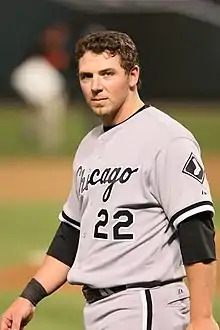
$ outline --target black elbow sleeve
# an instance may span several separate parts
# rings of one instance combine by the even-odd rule
[[[214,237],[215,237],[215,232],[211,212],[204,212],[190,217],[184,221],[179,224],[178,229],[178,234],[182,256],[183,261],[184,265],[188,265],[199,262],[208,263],[216,260],[216,253]]]
[[[51,256],[57,259],[70,267],[73,265],[76,255],[78,247],[80,231],[66,223],[62,222],[58,228],[56,233],[51,243],[47,252],[47,255]]]

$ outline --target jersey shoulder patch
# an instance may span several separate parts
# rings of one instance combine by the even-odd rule
[[[200,182],[201,183],[203,183],[205,176],[205,172],[202,166],[199,162],[196,157],[193,153],[191,153],[188,159],[183,168],[182,172],[188,175],[189,175]]]

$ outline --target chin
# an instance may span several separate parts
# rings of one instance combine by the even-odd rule
[[[111,115],[112,111],[113,112],[112,110],[107,108],[108,107],[93,107],[93,110],[97,116],[101,116],[99,117]]]

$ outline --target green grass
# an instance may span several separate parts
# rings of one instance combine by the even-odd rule
[[[0,109],[0,156],[2,157],[11,155],[15,156],[44,155],[34,133],[29,129],[27,124],[28,112],[24,113],[22,109],[18,108],[19,109],[8,108],[10,109]],[[65,122],[64,133],[64,141],[62,146],[58,149],[57,154],[62,156],[63,155],[72,155],[75,151],[78,145],[82,138],[89,130],[91,126],[88,122],[88,118],[84,115],[80,114],[80,112],[70,112]]]
[[[27,327],[28,330],[50,329],[57,330],[83,330],[83,326],[82,311],[84,302],[82,296],[76,293],[62,293],[58,292],[48,297],[41,302],[37,308],[36,312],[34,317]],[[19,294],[16,292],[0,292],[0,316],[5,310],[17,296]]]
[[[220,149],[219,126],[220,128],[220,111],[209,114],[208,110],[206,113],[202,112],[203,113],[187,112],[176,112],[171,115],[191,131],[199,143],[202,149],[206,151],[219,151]]]
[[[0,224],[1,228],[0,235],[0,255],[1,267],[14,266],[23,262],[27,262],[33,252],[37,250],[46,250],[53,236],[55,231],[59,224],[58,215],[62,207],[62,203],[39,203],[37,204],[0,204],[0,211],[1,217]],[[34,318],[26,328],[30,330],[49,329],[58,330],[62,329],[69,330],[83,330],[82,315],[83,300],[80,294],[57,292],[43,301],[38,307]],[[10,304],[17,296],[17,292],[0,291],[0,315]]]
[[[215,215],[214,219],[215,225],[217,229],[220,229],[220,200],[218,203],[217,200],[214,204],[215,208]]]
[[[214,313],[216,321],[220,324],[220,296],[216,296],[215,300],[214,301]]]
[[[27,261],[33,251],[46,250],[59,224],[58,215],[62,208],[62,203],[19,204],[10,204],[0,204],[0,211],[1,217],[0,224],[1,228],[0,235],[0,254],[1,266],[18,264],[22,261]]]

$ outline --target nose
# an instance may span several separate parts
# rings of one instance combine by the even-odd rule
[[[103,89],[100,79],[98,76],[93,76],[93,78],[91,84],[91,90],[94,96],[95,95],[96,95],[102,91]]]

